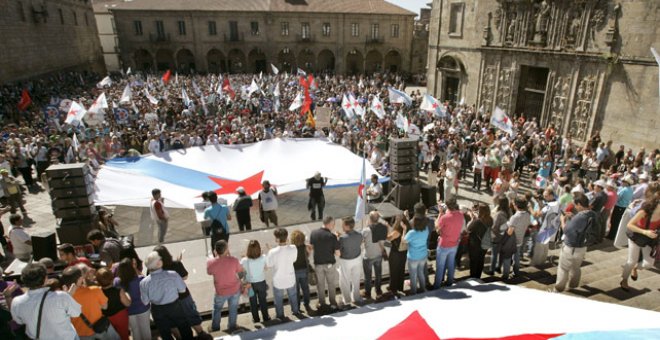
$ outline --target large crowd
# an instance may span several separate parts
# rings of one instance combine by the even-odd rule
[[[8,259],[31,260],[32,244],[22,225],[26,213],[23,194],[40,188],[43,171],[52,163],[88,162],[95,169],[108,159],[203,145],[245,143],[280,137],[325,137],[367,158],[384,176],[389,173],[388,148],[390,139],[409,136],[419,139],[419,168],[427,173],[429,184],[436,186],[440,205],[426,208],[422,203],[387,222],[376,212],[368,213],[366,227],[357,230],[354,218],[344,218],[337,229],[334,218],[323,215],[323,179],[319,174],[309,180],[311,217],[323,223],[309,235],[279,227],[272,203],[278,195],[266,182],[257,202],[265,223],[273,222],[275,246],[271,250],[252,239],[241,260],[229,253],[231,210],[212,193],[205,193],[214,257],[207,262],[207,273],[213,277],[215,294],[211,327],[205,330],[185,281],[188,275],[184,264],[160,244],[143,260],[117,236],[116,222],[105,212],[99,227],[87,236],[101,257],[100,265],[78,256],[70,243],[58,246],[60,259],[67,268],[56,274],[52,258],[28,264],[17,281],[0,281],[3,297],[0,337],[52,335],[66,339],[129,339],[151,339],[150,316],[163,339],[203,337],[220,329],[220,313],[227,301],[229,313],[228,330],[236,331],[240,295],[248,297],[254,323],[271,320],[267,298],[272,293],[276,318],[285,321],[284,298],[286,293],[293,315],[313,314],[329,312],[375,300],[454,285],[456,267],[467,253],[471,278],[500,275],[505,282],[521,274],[525,256],[532,262],[548,252],[548,243],[561,244],[555,291],[580,287],[580,267],[588,248],[609,239],[627,244],[629,255],[622,272],[621,289],[628,291],[639,270],[652,267],[657,256],[657,231],[660,226],[660,182],[660,150],[613,149],[613,141],[603,141],[597,130],[585,143],[576,143],[550,125],[546,129],[523,115],[512,117],[514,133],[504,133],[490,124],[490,111],[472,106],[447,102],[442,110],[421,110],[422,92],[410,93],[411,105],[391,100],[388,88],[405,90],[405,79],[393,73],[362,76],[317,75],[314,79],[299,75],[172,75],[166,78],[144,74],[117,75],[100,87],[98,75],[67,73],[43,79],[0,87],[3,125],[0,164],[2,205],[0,214],[10,213],[8,234],[0,238]],[[313,112],[324,106],[331,112],[321,129],[313,119],[289,107],[303,91],[302,80],[308,81]],[[467,208],[458,204],[459,183],[472,176],[472,191],[490,194],[493,204],[476,202]],[[72,101],[89,109],[103,92],[110,106],[71,123],[64,123]],[[168,217],[158,190],[153,190],[152,218],[166,229]],[[368,185],[367,198],[375,203],[387,197],[376,177]],[[234,214],[245,228],[250,229],[248,198]],[[25,111],[16,110],[16,103],[26,88],[32,101]],[[350,112],[341,104],[346,96],[365,109],[363,113]],[[385,107],[384,117],[369,109],[377,96]],[[389,283],[383,291],[382,266],[389,265]],[[318,303],[312,308],[310,285],[317,285]],[[133,91],[129,99],[122,101],[127,87]],[[530,179],[535,188],[528,190],[523,184]]]

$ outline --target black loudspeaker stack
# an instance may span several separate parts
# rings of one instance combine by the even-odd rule
[[[390,176],[392,181],[392,185],[394,204],[400,209],[412,209],[415,203],[419,202],[420,194],[420,187],[417,181],[418,173],[417,162],[418,164],[417,140],[409,138],[407,139],[392,139],[390,142],[389,152],[390,162]]]
[[[59,164],[50,166],[46,171],[50,193],[53,212],[59,222],[57,233],[60,243],[70,243],[74,245],[83,245],[88,243],[86,239],[87,233],[98,224],[98,216],[93,201],[94,190],[92,177],[88,166],[84,163],[74,163],[70,164]]]

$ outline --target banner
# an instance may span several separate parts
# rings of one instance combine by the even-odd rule
[[[175,150],[159,154],[152,154],[133,159],[115,159],[107,161],[101,168],[96,179],[96,204],[105,205],[149,206],[152,188],[161,188],[167,207],[186,208],[193,208],[194,203],[201,202],[200,194],[211,189],[231,204],[237,196],[235,190],[240,186],[244,187],[247,194],[255,198],[261,189],[261,181],[267,180],[278,189],[279,194],[306,189],[306,180],[318,170],[329,178],[328,187],[339,186],[354,186],[359,183],[362,158],[354,154],[344,147],[330,142],[326,139],[282,139],[278,138],[251,144],[188,148],[184,154]],[[367,161],[366,168],[366,176],[378,173]]]
[[[319,107],[315,109],[316,120],[316,129],[320,129],[324,127],[330,127],[330,123],[331,113],[332,112],[331,108],[323,107]]]

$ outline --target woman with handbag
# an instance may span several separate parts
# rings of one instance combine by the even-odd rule
[[[308,261],[309,254],[311,251],[311,246],[305,244],[305,235],[299,230],[294,230],[290,237],[291,244],[295,245],[297,250],[297,258],[294,263],[294,267],[296,280],[296,289],[298,296],[298,303],[300,304],[302,298],[306,310],[308,314],[311,312],[310,300],[309,277],[309,271],[310,267]]]
[[[103,315],[106,316],[119,335],[121,340],[129,340],[129,316],[127,307],[131,305],[131,299],[124,289],[120,287],[115,287],[113,284],[114,277],[111,271],[106,268],[101,268],[96,273],[96,280],[101,287],[104,294],[108,299],[108,304],[107,309],[103,310]]]
[[[261,310],[262,317],[264,322],[271,321],[268,313],[267,294],[268,286],[265,279],[266,257],[262,252],[260,244],[257,240],[251,240],[247,247],[246,257],[241,259],[241,266],[246,270],[246,280],[250,285],[248,293],[253,321],[255,323],[260,323],[259,310]]]
[[[387,240],[391,242],[391,250],[389,254],[389,266],[390,280],[389,289],[392,294],[396,296],[399,292],[403,292],[405,268],[407,257],[408,245],[404,238],[406,231],[410,229],[410,225],[408,219],[402,214],[396,215],[396,218],[392,230],[387,236]]]
[[[642,267],[647,269],[652,267],[655,261],[653,251],[657,251],[658,243],[658,234],[660,227],[660,209],[657,207],[660,200],[660,186],[657,182],[649,185],[647,189],[645,202],[643,203],[642,207],[627,224],[628,248],[628,259],[626,263],[623,267],[622,280],[619,284],[624,291],[629,291],[628,279],[634,267],[638,263],[640,249],[644,259]]]

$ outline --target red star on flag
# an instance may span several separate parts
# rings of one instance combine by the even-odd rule
[[[433,109],[437,109],[439,107],[438,103],[433,103],[432,106]]]
[[[364,190],[365,186],[362,182],[358,187],[358,195],[360,198],[364,198],[363,195]]]
[[[375,105],[375,108],[380,110],[382,108],[381,103],[380,105],[379,103]]]
[[[502,121],[505,123],[508,123],[509,120],[508,117],[505,116]]]
[[[220,188],[213,191],[218,195],[232,194],[236,193],[236,189],[239,187],[243,187],[245,189],[245,193],[250,196],[255,193],[262,189],[261,184],[264,172],[263,170],[260,172],[245,179],[238,181],[213,177],[208,176],[211,180],[220,186]]]
[[[347,109],[351,107],[352,106],[350,102],[347,102],[347,104],[345,106]]]
[[[72,110],[67,114],[70,116],[77,116],[78,110],[74,110],[76,109]]]

